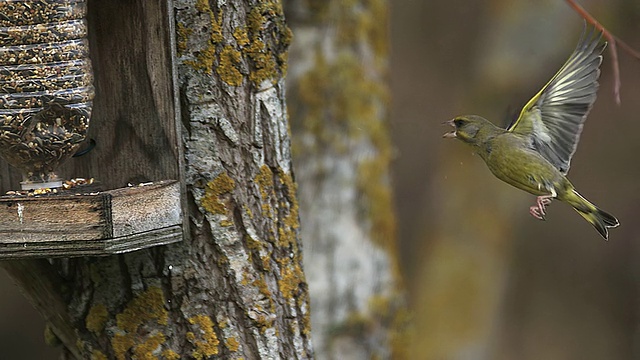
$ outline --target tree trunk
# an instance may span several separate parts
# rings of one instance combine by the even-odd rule
[[[396,260],[396,231],[389,177],[389,165],[392,155],[387,126],[388,97],[386,77],[388,59],[387,18],[387,3],[382,0],[363,0],[352,2],[337,1],[311,2],[285,1],[287,14],[295,36],[290,55],[290,69],[287,81],[289,105],[292,121],[294,163],[299,184],[302,230],[305,252],[305,270],[309,282],[312,306],[311,318],[316,356],[321,359],[342,359],[401,358],[403,336],[393,337],[398,332],[403,312],[398,309],[402,298]]]
[[[208,358],[215,356],[227,359],[299,359],[312,357],[307,284],[303,275],[296,192],[291,166],[289,133],[284,100],[283,75],[286,69],[287,49],[291,36],[278,1],[229,0],[215,3],[204,0],[175,0],[179,84],[184,127],[183,132],[191,236],[182,243],[111,257],[6,262],[4,266],[51,325],[51,329],[72,357],[97,359]]]

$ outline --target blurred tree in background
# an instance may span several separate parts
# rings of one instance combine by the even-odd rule
[[[295,37],[290,53],[287,83],[287,97],[292,129],[294,165],[300,198],[301,230],[304,247],[304,263],[310,291],[312,330],[315,354],[318,359],[378,359],[401,358],[406,348],[402,335],[404,298],[397,263],[398,250],[395,215],[390,178],[392,148],[388,126],[389,97],[387,80],[388,64],[388,6],[386,0],[285,1],[287,17]]]

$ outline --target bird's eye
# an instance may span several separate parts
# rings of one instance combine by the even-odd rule
[[[464,120],[460,119],[455,119],[454,122],[455,126],[458,128],[463,126],[465,122]]]

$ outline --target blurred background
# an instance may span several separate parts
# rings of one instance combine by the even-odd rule
[[[478,114],[505,126],[512,115],[549,80],[573,50],[582,30],[582,19],[563,1],[399,1],[392,1],[390,82],[393,98],[391,121],[397,154],[394,169],[396,201],[406,283],[415,312],[414,359],[640,359],[639,320],[639,231],[636,220],[640,207],[640,167],[637,157],[640,152],[640,62],[620,52],[622,106],[614,104],[611,54],[605,51],[598,99],[588,119],[568,176],[583,195],[617,216],[623,225],[611,232],[609,243],[603,241],[592,227],[565,204],[552,203],[546,222],[536,220],[527,213],[535,198],[495,179],[478,156],[460,142],[440,139],[447,128],[439,124],[459,114]],[[582,1],[582,5],[612,32],[636,48],[640,48],[640,1]]]
[[[442,140],[442,122],[460,114],[476,113],[503,125],[556,72],[574,48],[583,26],[581,18],[561,0],[427,0],[391,0],[391,65],[389,79],[393,99],[390,120],[396,155],[393,168],[395,198],[404,278],[413,312],[413,359],[640,359],[640,265],[635,260],[640,257],[640,232],[635,215],[640,213],[640,140],[640,63],[621,51],[619,55],[622,80],[621,107],[614,103],[610,52],[605,53],[598,99],[586,124],[578,150],[573,159],[569,177],[584,196],[618,217],[623,225],[610,233],[610,242],[604,242],[590,225],[563,203],[551,204],[546,222],[537,221],[527,213],[535,198],[494,179],[480,158],[459,142]],[[4,274],[0,272],[0,353],[2,358],[55,359],[59,352],[43,344],[43,322]],[[584,1],[579,2],[615,34],[635,48],[640,49],[640,3],[636,0]]]

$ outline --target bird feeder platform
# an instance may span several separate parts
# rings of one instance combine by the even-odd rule
[[[71,193],[67,191],[39,196],[9,195],[0,197],[0,259],[14,259],[60,257],[99,256],[118,254],[181,241],[183,237],[180,186],[178,181],[161,181],[107,191]]]

